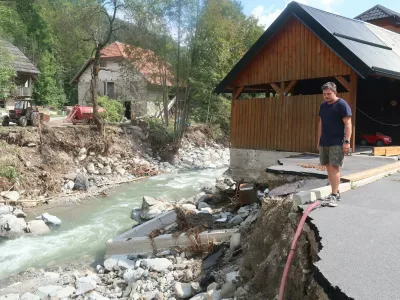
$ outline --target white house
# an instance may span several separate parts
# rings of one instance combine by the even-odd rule
[[[101,54],[98,89],[97,92],[100,97],[106,95],[112,99],[116,99],[122,102],[125,108],[125,116],[129,119],[133,116],[152,116],[157,114],[162,106],[163,94],[163,90],[167,91],[168,87],[172,85],[170,81],[172,77],[167,68],[167,64],[154,54],[152,51],[134,47],[118,42],[114,42],[102,50]],[[83,66],[70,82],[78,82],[78,101],[80,105],[90,105],[90,86],[93,63],[93,58],[90,58]]]

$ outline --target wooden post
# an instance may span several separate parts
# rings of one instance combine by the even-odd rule
[[[351,69],[350,78],[350,106],[352,110],[352,129],[351,144],[352,150],[354,153],[355,149],[355,140],[356,120],[356,116],[357,92],[357,88],[358,76],[353,69],[352,71]]]
[[[334,77],[344,86],[342,87],[345,87],[349,92],[351,88],[350,89],[350,84],[345,78],[341,76],[336,76],[338,77]]]
[[[236,120],[233,119],[234,106],[236,105],[236,101],[235,97],[237,92],[237,88],[234,86],[232,90],[232,94],[231,111],[230,129],[230,147],[234,146],[233,145],[233,137],[234,131],[233,133],[234,123]]]

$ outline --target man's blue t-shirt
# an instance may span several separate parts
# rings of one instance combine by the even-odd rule
[[[343,120],[344,117],[348,116],[352,116],[351,108],[344,99],[339,98],[337,101],[332,104],[325,102],[321,104],[319,113],[322,123],[322,133],[320,141],[320,146],[326,147],[333,146],[339,146],[343,145],[344,139],[345,130]]]

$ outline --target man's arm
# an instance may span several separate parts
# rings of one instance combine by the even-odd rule
[[[320,140],[322,133],[322,122],[320,117],[319,121],[318,130],[318,135],[317,146],[318,151],[319,149],[320,144]]]
[[[352,127],[351,116],[348,116],[343,118],[343,122],[345,127],[345,140],[350,140],[352,133]],[[346,154],[349,152],[350,144],[344,144],[343,147],[343,149]]]

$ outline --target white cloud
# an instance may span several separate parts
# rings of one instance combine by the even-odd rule
[[[280,9],[276,9],[275,11],[266,15],[263,15],[258,18],[259,20],[259,24],[265,27],[266,28],[270,26],[281,13],[283,11]]]
[[[259,20],[259,24],[267,28],[271,25],[284,9],[292,0],[285,0],[285,7],[281,9],[279,8],[273,9],[273,5],[269,8],[271,9],[267,9],[261,5],[257,6],[252,10],[251,14]],[[295,0],[297,2],[307,5],[330,12],[334,11],[333,7],[337,6],[345,1],[343,0]]]
[[[252,15],[257,18],[260,18],[264,11],[264,7],[260,5],[256,7],[252,10],[251,15]]]

